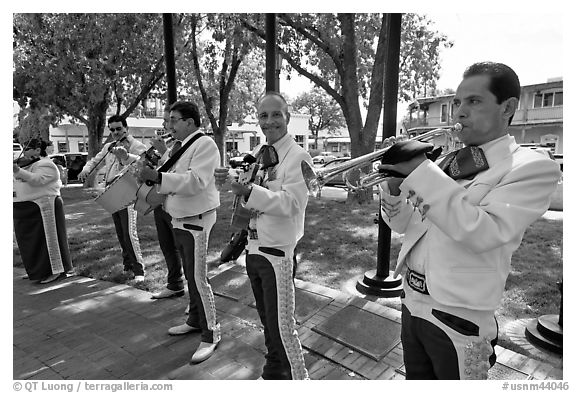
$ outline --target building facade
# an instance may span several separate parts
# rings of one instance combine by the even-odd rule
[[[563,80],[559,78],[550,80],[544,83],[522,86],[519,106],[514,116],[508,132],[515,137],[517,143],[549,148],[555,154],[563,154]],[[408,113],[403,124],[411,137],[418,135],[436,128],[448,127],[453,123],[452,119],[457,109],[453,102],[454,94],[439,96],[418,98],[408,105]]]
[[[88,152],[88,130],[84,124],[75,124],[65,121],[55,127],[50,128],[50,139],[53,143],[55,153],[65,153]],[[228,132],[226,142],[226,150],[228,158],[239,155],[244,152],[250,152],[259,144],[265,142],[265,137],[262,131],[255,121],[248,121],[241,125],[234,123],[228,126]],[[162,109],[147,111],[143,115],[127,117],[127,122],[130,134],[150,147],[150,140],[156,136],[164,133],[162,122]],[[288,127],[288,133],[292,135],[298,144],[307,150],[310,132],[308,126],[308,115],[292,113]],[[110,133],[109,129],[105,126],[103,140],[107,139]],[[212,132],[204,130],[209,136]]]

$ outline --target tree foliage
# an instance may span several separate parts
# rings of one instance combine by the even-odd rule
[[[251,105],[261,93],[263,76],[263,61],[251,55],[252,51],[255,47],[253,36],[240,27],[237,14],[187,14],[182,16],[184,29],[182,30],[183,38],[190,41],[190,49],[184,53],[178,67],[182,76],[182,93],[190,99],[202,102],[206,116],[205,125],[209,126],[214,134],[214,138],[220,150],[222,162],[224,162],[224,143],[227,131],[227,125],[232,121],[243,121],[244,117],[252,111]]]
[[[403,15],[402,28],[401,48],[399,90],[399,98],[403,101],[413,100],[415,98],[429,95],[435,92],[437,87],[436,83],[439,77],[440,66],[438,57],[440,49],[444,47],[450,48],[454,43],[447,40],[446,36],[436,31],[432,30],[433,22],[423,15],[412,14]]]
[[[293,109],[309,115],[309,128],[315,140],[315,149],[317,149],[317,142],[319,131],[327,130],[329,134],[333,134],[337,130],[345,126],[345,123],[341,108],[332,97],[328,96],[325,92],[318,88],[315,88],[310,91],[300,94],[292,103]]]
[[[388,39],[388,18],[386,14],[276,14],[279,25],[278,51],[288,63],[287,71],[295,70],[323,89],[341,106],[351,140],[351,156],[355,157],[370,153],[373,149],[383,104],[385,45]],[[445,36],[439,33],[429,31],[426,17],[410,14],[404,14],[402,24],[403,51],[400,58],[410,57],[410,61],[401,61],[400,74],[407,77],[400,79],[399,94],[402,99],[407,99],[415,89],[410,88],[412,83],[421,83],[425,78],[413,79],[413,75],[437,76],[438,62],[438,51],[442,45],[449,45]],[[265,38],[262,20],[254,21],[245,19],[242,24],[261,39]],[[433,39],[434,43],[417,46],[415,40]],[[362,115],[361,104],[366,108],[366,115]],[[415,46],[420,49],[408,52],[407,49]],[[419,33],[413,33],[407,29],[416,29]]]
[[[88,129],[90,155],[94,155],[100,147],[106,119],[106,112],[111,105],[116,108],[115,112],[125,117],[145,98],[162,77],[164,72],[162,34],[162,18],[155,14],[91,14],[15,14],[13,20],[14,42],[13,62],[14,66],[14,99],[25,109],[32,99],[38,106],[47,108],[57,121],[67,116],[86,125]],[[126,108],[123,114],[120,108]]]
[[[383,102],[384,58],[384,46],[388,38],[387,31],[386,14],[278,14],[279,31],[278,50],[287,62],[286,70],[290,72],[294,70],[309,79],[328,94],[341,106],[352,141],[353,156],[364,154],[373,148],[378,123]],[[451,45],[445,36],[429,29],[429,23],[426,17],[413,14],[404,14],[402,22],[402,37],[399,96],[403,100],[413,99],[414,84],[418,85],[424,78],[413,79],[412,75],[425,75],[431,78],[437,78],[439,66],[438,59],[439,49],[443,46]],[[243,20],[244,26],[262,39],[265,37],[263,19],[255,21]],[[368,110],[364,120],[361,113],[361,104]],[[431,41],[426,45],[414,42],[425,40]],[[431,86],[434,82],[428,81]]]

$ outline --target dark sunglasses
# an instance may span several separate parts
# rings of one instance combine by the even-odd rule
[[[109,127],[110,131],[114,132],[115,131],[119,131],[123,129],[123,127],[117,127],[115,128],[110,128]]]

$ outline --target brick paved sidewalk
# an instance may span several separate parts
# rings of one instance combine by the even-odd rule
[[[222,340],[215,354],[209,360],[197,365],[189,365],[189,359],[201,340],[197,334],[173,337],[167,334],[168,327],[184,322],[187,298],[152,300],[148,292],[124,285],[77,276],[46,285],[38,285],[22,278],[24,269],[14,268],[13,278],[14,308],[13,333],[13,378],[19,380],[93,379],[98,380],[155,380],[258,379],[264,362],[265,345],[262,330],[242,266],[227,264],[210,273],[215,294],[218,319],[222,327]],[[373,302],[309,283],[296,280],[297,294],[296,318],[299,323],[299,332],[305,351],[305,361],[312,380],[404,379],[401,343],[397,343],[379,359],[341,339],[334,340],[324,335],[319,327],[336,313],[346,308],[364,311],[395,324],[399,323],[399,312]],[[490,379],[562,379],[562,368],[528,358],[497,346],[499,363],[491,370]]]

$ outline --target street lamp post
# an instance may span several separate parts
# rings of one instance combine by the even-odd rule
[[[383,125],[383,139],[390,136],[394,136],[396,132],[396,122],[398,91],[398,78],[400,46],[401,14],[387,14],[388,37],[385,54],[384,104]],[[366,272],[362,280],[358,280],[356,287],[358,291],[364,294],[387,298],[399,296],[402,290],[402,277],[394,278],[390,275],[390,262],[391,230],[384,221],[379,206],[378,221],[379,232],[378,237],[377,269]]]
[[[279,92],[279,86],[280,62],[276,54],[276,14],[267,12],[265,22],[265,38],[266,68],[265,72],[266,78],[266,92],[270,91]]]

